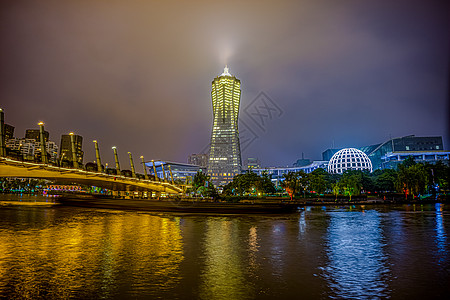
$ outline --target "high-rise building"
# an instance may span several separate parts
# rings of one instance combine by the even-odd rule
[[[5,138],[6,140],[14,138],[14,131],[15,127],[11,125],[5,123],[4,126],[4,130]]]
[[[234,76],[229,73],[229,69],[225,67],[224,72],[212,81],[212,89],[211,93],[213,112],[213,123],[208,164],[208,173],[211,177],[212,182],[216,185],[224,185],[232,181],[233,177],[241,173],[242,164],[241,159],[238,125],[238,117],[239,113],[241,89],[240,88],[241,82]]]
[[[68,161],[73,162],[72,146],[71,141],[71,135],[62,135],[61,137],[60,152],[60,160],[63,161]],[[84,153],[82,150],[82,136],[78,135],[73,135],[75,146],[75,151],[78,163],[81,164],[83,163],[83,157]]]
[[[38,129],[28,129],[26,130],[25,139],[33,139],[36,141],[40,141],[40,130]],[[49,139],[49,133],[48,131],[44,131],[44,140],[47,142]]]
[[[207,166],[208,162],[208,154],[193,154],[188,157],[188,164],[194,165],[202,167],[206,171]]]

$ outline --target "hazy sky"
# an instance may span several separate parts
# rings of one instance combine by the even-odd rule
[[[94,138],[99,141],[103,162],[114,163],[111,146],[117,146],[124,169],[128,167],[126,152],[132,152],[136,161],[141,154],[147,158],[186,162],[188,154],[201,152],[209,143],[212,122],[211,81],[222,72],[225,63],[242,84],[240,131],[244,136],[243,158],[258,157],[264,166],[290,165],[304,153],[306,158],[320,159],[322,151],[330,147],[361,146],[383,142],[390,138],[413,134],[443,136],[445,145],[449,150],[449,10],[448,1],[376,0],[244,1],[114,1],[108,0],[30,1],[2,0],[0,6],[0,105],[5,111],[6,122],[16,127],[16,137],[23,137],[26,128],[37,128],[38,121],[44,121],[52,139],[59,144],[60,135],[72,131],[84,137],[85,162],[94,160]],[[263,108],[264,101],[271,108],[270,115]],[[257,109],[268,117],[254,116]]]

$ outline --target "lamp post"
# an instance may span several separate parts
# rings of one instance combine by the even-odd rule
[[[166,175],[164,167],[164,163],[162,161],[161,163],[163,178],[163,182],[164,182],[168,181],[166,179]]]
[[[145,163],[144,158],[144,156],[140,156],[140,157],[142,161],[143,168],[144,170],[145,180],[149,180],[149,179]]]
[[[168,166],[171,178],[172,185],[173,184],[174,184],[173,174],[171,168],[171,167],[169,164]]]
[[[74,168],[78,169],[79,167],[77,156],[75,144],[75,137],[73,132],[70,132],[69,135],[70,135],[71,145],[72,154],[73,166]]]
[[[112,148],[114,153],[116,168],[116,174],[119,175],[120,175],[120,166],[118,157],[117,150],[116,146],[113,146]]]
[[[38,124],[40,128],[40,135],[41,153],[41,159],[42,163],[47,164],[48,162],[47,158],[46,145],[44,135],[44,124],[42,121],[38,123]]]
[[[135,178],[136,176],[134,165],[131,152],[128,152],[129,157],[130,161],[131,170],[132,174],[132,177]]]
[[[159,181],[158,174],[157,176],[156,168],[154,160],[151,160],[152,164],[153,164],[153,168],[155,179],[155,181]]]
[[[102,166],[100,156],[99,148],[97,140],[92,141],[94,142],[96,155],[97,168],[98,172],[102,172]]]

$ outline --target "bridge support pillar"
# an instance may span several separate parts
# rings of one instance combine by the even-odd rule
[[[169,170],[171,179],[171,183],[174,184],[173,174],[171,168],[171,167],[172,166],[168,165]]]
[[[156,168],[154,160],[151,160],[153,164],[153,172],[154,170],[155,181],[159,181],[158,176],[156,169]]]
[[[147,171],[146,164],[145,166],[144,156],[140,156],[140,157],[142,161],[143,168],[144,170],[145,180],[149,180],[148,174]]]
[[[131,169],[133,179],[134,178],[136,178],[136,176],[134,164],[131,152],[128,152],[129,156]]]
[[[163,182],[164,182],[168,181],[166,179],[166,175],[164,167],[164,164],[163,163],[161,164],[163,177]]]
[[[103,170],[102,171],[102,166],[100,156],[99,148],[97,140],[92,141],[94,142],[96,155],[97,169],[98,172],[102,172]]]
[[[116,168],[116,173],[117,175],[121,175],[120,168],[119,160],[118,157],[117,150],[115,146],[112,147],[114,153]]]
[[[39,122],[38,124],[40,128],[40,135],[41,153],[41,159],[42,163],[47,164],[48,162],[47,158],[46,143],[44,136],[44,124],[43,122]]]

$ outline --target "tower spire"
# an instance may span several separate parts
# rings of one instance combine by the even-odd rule
[[[229,72],[229,67],[228,69],[227,64],[224,69],[224,72],[220,75],[223,76],[232,76]]]

